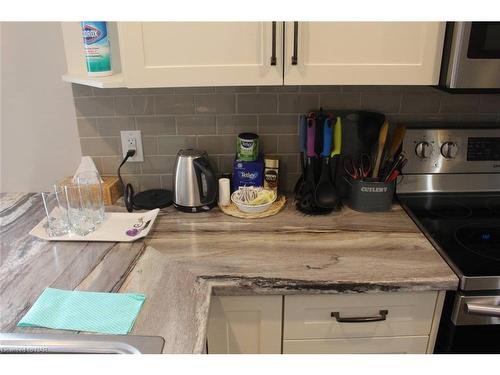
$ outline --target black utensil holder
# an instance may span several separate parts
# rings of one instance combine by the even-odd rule
[[[389,182],[382,182],[371,179],[356,179],[344,178],[349,187],[348,195],[346,201],[347,205],[353,210],[363,212],[381,212],[390,211],[392,206],[395,189],[395,181]]]

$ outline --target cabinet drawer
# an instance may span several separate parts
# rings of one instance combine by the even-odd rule
[[[429,335],[438,292],[420,292],[418,293],[391,293],[369,294],[322,295],[296,296],[285,296],[284,313],[284,339],[352,338],[360,337],[411,336]],[[386,320],[357,322],[341,322],[336,317],[332,317],[332,313],[337,313],[339,318],[368,317],[378,317],[381,310],[387,310]]]
[[[404,353],[421,354],[426,353],[428,340],[428,336],[413,336],[411,337],[383,337],[365,338],[343,339],[296,340],[284,340],[283,345],[283,354],[358,354],[381,353]]]

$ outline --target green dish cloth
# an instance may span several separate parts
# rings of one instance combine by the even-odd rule
[[[19,322],[16,326],[23,327],[41,327],[57,329],[83,331],[112,334],[126,334],[130,332],[145,299],[145,295],[133,293],[108,293],[60,290],[51,288],[46,288],[28,312]]]

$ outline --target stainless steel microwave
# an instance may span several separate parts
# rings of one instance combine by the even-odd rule
[[[440,85],[450,89],[500,89],[500,22],[448,22],[446,30],[444,50],[440,81]]]

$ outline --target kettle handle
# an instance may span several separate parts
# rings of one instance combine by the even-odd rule
[[[200,200],[202,204],[210,204],[215,202],[217,191],[217,185],[215,175],[208,162],[206,158],[198,158],[194,160],[193,159],[194,169],[196,173],[199,186]],[[204,174],[206,179],[207,187],[207,191],[206,195],[203,195],[202,182],[201,175]]]

